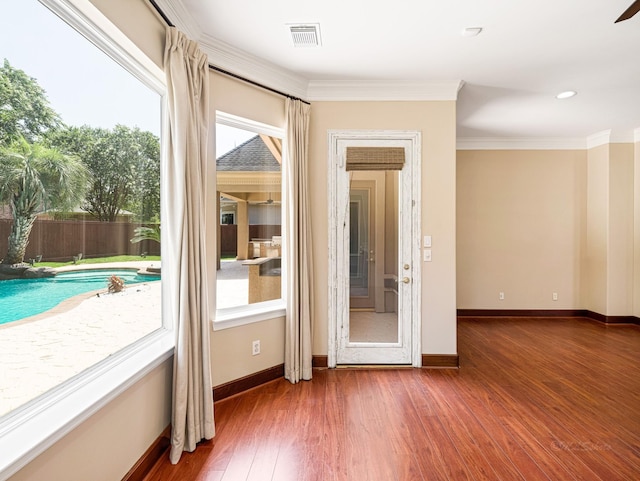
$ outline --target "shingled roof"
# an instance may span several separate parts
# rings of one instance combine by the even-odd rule
[[[262,140],[258,134],[218,158],[216,162],[217,171],[235,171],[270,172],[279,172],[281,168],[279,163]]]

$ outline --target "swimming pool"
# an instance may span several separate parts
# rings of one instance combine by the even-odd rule
[[[160,276],[139,275],[136,269],[88,269],[76,271],[62,272],[55,277],[38,279],[17,279],[0,281],[0,324],[4,324],[29,317],[49,310],[68,298],[84,293],[100,289],[107,289],[108,278],[114,274],[125,280],[125,286],[145,282],[151,282],[160,280]]]

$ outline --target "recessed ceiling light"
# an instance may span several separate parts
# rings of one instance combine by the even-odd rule
[[[576,95],[577,93],[576,91],[568,90],[570,91],[565,91],[558,94],[556,96],[557,99],[567,99],[572,97]]]
[[[467,37],[474,37],[478,35],[482,32],[482,27],[467,27],[462,30],[461,35]]]

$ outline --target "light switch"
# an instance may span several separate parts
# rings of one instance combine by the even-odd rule
[[[424,247],[431,247],[432,245],[432,237],[429,235],[425,235],[424,238]]]
[[[424,263],[425,262],[431,262],[432,260],[432,258],[431,249],[424,249],[423,254]]]

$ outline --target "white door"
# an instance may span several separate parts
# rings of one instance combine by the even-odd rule
[[[361,364],[404,364],[420,366],[420,244],[419,214],[420,202],[420,134],[416,132],[376,131],[330,131],[329,179],[330,219],[329,366]],[[402,170],[346,171],[346,147],[402,147],[406,156]]]

